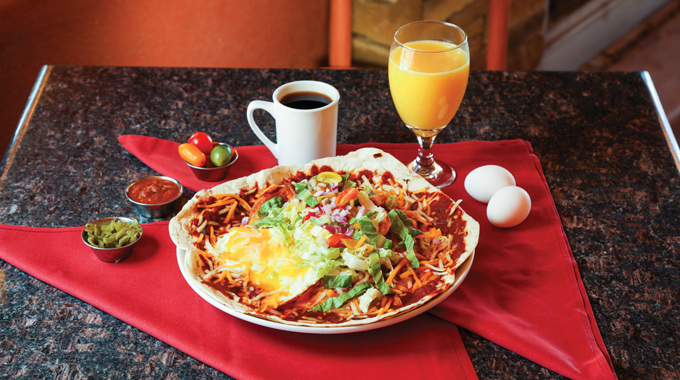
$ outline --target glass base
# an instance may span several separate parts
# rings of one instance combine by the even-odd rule
[[[416,159],[407,165],[408,168],[425,179],[434,186],[441,189],[453,183],[456,177],[456,171],[447,164],[439,160],[433,160],[435,161],[431,168],[418,165]]]

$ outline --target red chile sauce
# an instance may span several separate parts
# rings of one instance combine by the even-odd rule
[[[432,226],[440,229],[443,235],[452,235],[452,247],[457,247],[449,254],[454,261],[465,251],[465,238],[466,234],[464,229],[465,223],[461,220],[462,214],[461,208],[456,208],[453,214],[449,217],[449,210],[453,202],[449,197],[439,197],[430,203],[430,216],[434,218],[436,222]]]
[[[171,181],[159,178],[150,178],[148,179],[140,180],[131,186],[128,191],[129,198],[136,202],[147,204],[159,204],[168,202],[178,197],[180,193],[180,189],[178,185]]]
[[[465,249],[465,231],[461,227],[465,224],[460,220],[462,213],[459,208],[449,217],[449,210],[453,202],[449,197],[436,197],[430,204],[430,216],[437,221],[432,226],[440,229],[444,235],[453,235],[452,246],[456,247],[451,253],[451,257],[455,261]],[[305,306],[314,295],[323,288],[323,283],[319,281],[297,297],[280,306],[276,309],[282,313],[281,319],[292,321],[300,321],[303,316],[322,319],[327,323],[339,323],[345,321],[339,316],[332,313],[327,313],[311,310],[305,310]],[[402,307],[415,303],[427,296],[440,293],[437,287],[438,281],[432,281],[412,292],[400,296]],[[233,294],[246,295],[250,298],[254,297],[262,290],[255,288],[244,289],[240,287],[225,283],[212,283],[206,280],[204,284],[222,293],[229,298],[233,298]],[[311,178],[319,173],[334,170],[327,166],[318,167],[313,165],[310,175],[299,171],[283,183],[299,182]],[[349,179],[355,181],[361,180],[364,176],[369,179],[373,178],[374,174],[371,170],[363,170],[356,172],[352,172]],[[249,203],[255,201],[255,194],[259,193],[259,188],[256,184],[257,191],[246,193],[245,189],[241,190],[239,195]],[[219,207],[206,209],[203,216],[210,221],[218,216]],[[390,180],[394,181],[394,176],[389,172],[384,172],[379,180],[383,183],[390,183]],[[201,255],[203,269],[207,270],[209,266]],[[213,203],[216,198],[210,197],[204,202],[208,204]],[[342,175],[347,173],[343,171],[336,172]],[[268,183],[262,188],[268,188]],[[411,208],[415,209],[415,205]]]

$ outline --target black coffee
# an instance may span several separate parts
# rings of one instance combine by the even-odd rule
[[[291,108],[300,109],[314,109],[323,107],[331,103],[332,99],[326,95],[321,93],[306,91],[296,92],[285,95],[280,101],[284,105]]]

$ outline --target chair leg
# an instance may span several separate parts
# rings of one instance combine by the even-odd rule
[[[329,30],[329,66],[333,68],[347,68],[351,67],[352,31],[352,26],[351,22],[352,14],[352,0],[330,0],[330,7]]]
[[[509,0],[490,0],[489,6],[488,23],[488,40],[486,62],[487,60],[487,70],[507,70],[507,64],[508,27],[509,7]]]

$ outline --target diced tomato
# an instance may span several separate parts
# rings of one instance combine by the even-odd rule
[[[336,197],[335,201],[335,205],[339,207],[342,207],[346,205],[353,199],[357,197],[358,193],[358,189],[356,188],[347,188],[347,189],[343,191]]]
[[[343,242],[344,238],[345,239],[351,238],[348,235],[344,234],[334,234],[327,238],[327,242],[330,248],[344,248],[345,246]]]

